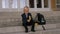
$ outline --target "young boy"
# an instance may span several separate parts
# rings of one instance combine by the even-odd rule
[[[32,26],[31,31],[34,32],[35,32],[34,28],[35,24],[32,18],[32,16],[30,12],[29,14],[29,9],[26,5],[24,8],[24,13],[22,15],[23,26],[25,27],[25,31],[27,34],[28,30],[28,27],[26,27],[31,25]]]

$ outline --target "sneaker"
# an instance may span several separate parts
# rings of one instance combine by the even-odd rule
[[[35,32],[35,30],[30,30],[33,32]]]
[[[25,31],[25,33],[28,33],[28,31]]]

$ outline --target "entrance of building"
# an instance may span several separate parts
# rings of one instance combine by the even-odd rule
[[[23,0],[23,3],[25,2],[25,4],[22,4],[23,7],[27,5],[30,8],[31,11],[34,11],[35,10],[35,11],[50,11],[50,0]],[[23,6],[23,5],[25,5]]]

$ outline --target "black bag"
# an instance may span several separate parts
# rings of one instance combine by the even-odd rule
[[[43,15],[39,13],[37,13],[37,17],[39,22],[37,23],[40,25],[45,25],[46,23],[46,21]]]

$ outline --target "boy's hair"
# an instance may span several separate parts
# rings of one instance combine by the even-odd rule
[[[26,8],[30,8],[27,6],[23,7]]]

